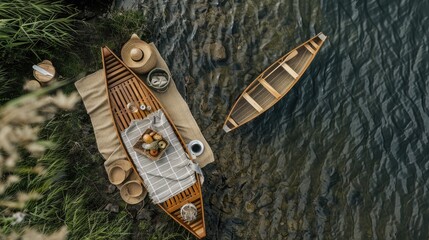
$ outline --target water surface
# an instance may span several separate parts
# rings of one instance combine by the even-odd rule
[[[300,0],[220,0],[178,1],[142,0],[133,6],[147,15],[154,41],[170,68],[179,90],[183,95],[216,156],[216,162],[205,168],[206,181],[203,187],[208,239],[429,239],[428,169],[429,103],[427,77],[429,73],[428,50],[429,2],[407,0],[330,1]],[[318,32],[324,32],[329,38],[305,74],[292,91],[271,109],[258,118],[235,131],[225,134],[222,129],[223,122],[234,101],[249,83],[272,62]],[[226,60],[216,61],[206,48],[215,42],[225,46]]]

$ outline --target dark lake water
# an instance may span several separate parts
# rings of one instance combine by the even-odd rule
[[[429,239],[429,233],[429,170],[429,99],[428,94],[429,54],[429,1],[405,0],[334,1],[314,0],[179,0],[143,0],[134,6],[147,15],[154,41],[170,68],[179,90],[186,99],[216,157],[216,162],[204,168],[207,182],[203,185],[208,239]],[[278,104],[258,118],[235,131],[225,134],[222,129],[222,124],[234,101],[248,84],[269,64],[318,32],[323,32],[329,37],[322,49],[300,81]],[[217,42],[225,47],[227,55],[225,61],[214,61],[203,46]]]

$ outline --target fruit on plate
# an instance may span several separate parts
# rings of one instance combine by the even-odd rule
[[[158,149],[159,145],[158,147],[158,142],[156,141],[153,142],[149,144],[145,143],[142,144],[142,148],[146,150],[157,149]]]
[[[148,134],[144,134],[143,136],[143,140],[145,143],[149,143],[148,144],[153,142],[153,138]]]
[[[162,136],[161,135],[157,133],[157,135],[156,133],[153,137],[153,139],[158,140],[158,141],[162,139]]]
[[[158,151],[157,149],[151,149],[149,152],[151,156],[157,156],[159,152]]]
[[[158,145],[160,149],[165,149],[167,145],[168,144],[164,141],[162,140],[158,142]]]

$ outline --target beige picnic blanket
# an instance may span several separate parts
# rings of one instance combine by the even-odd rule
[[[109,104],[107,98],[107,94],[102,70],[100,70],[83,78],[76,82],[75,85],[83,100],[86,109],[91,119],[98,149],[105,160],[104,165],[106,170],[116,161],[126,159],[128,158],[119,141],[116,130],[113,124],[113,118],[111,114]],[[133,170],[126,181],[139,179],[138,174]],[[119,184],[117,188],[121,188],[123,184]]]

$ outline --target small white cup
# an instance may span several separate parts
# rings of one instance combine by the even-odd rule
[[[202,142],[198,140],[191,140],[193,141],[189,142],[187,146],[193,158],[200,156],[203,152],[204,150],[204,146]]]

